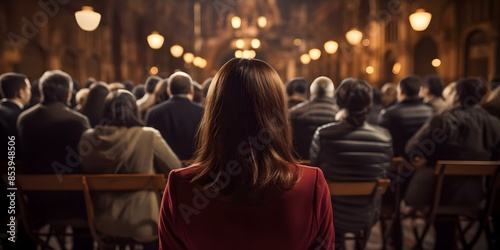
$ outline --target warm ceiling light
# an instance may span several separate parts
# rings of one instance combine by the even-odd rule
[[[243,56],[243,51],[241,50],[236,50],[235,53],[235,57],[238,58],[242,58]]]
[[[363,46],[367,47],[367,45],[368,47],[371,43],[369,39],[364,39],[362,42]]]
[[[348,42],[352,45],[358,45],[361,41],[363,37],[363,36],[362,32],[355,28],[354,28],[350,30],[346,33],[346,38]]]
[[[252,48],[256,49],[260,47],[261,43],[259,39],[255,38],[256,39],[252,39],[251,44]]]
[[[336,53],[337,49],[338,51],[338,46],[339,46],[337,42],[333,41],[329,40],[331,41],[327,41],[324,45],[324,47],[325,51],[329,54],[333,54]]]
[[[203,69],[204,68],[207,66],[207,60],[203,58],[201,58],[201,59],[198,66],[199,67]]]
[[[260,16],[257,21],[258,26],[261,28],[265,28],[267,25],[267,18],[264,16]]]
[[[247,58],[251,59],[255,57],[256,54],[254,50],[244,50],[242,54],[242,55],[243,58]]]
[[[298,38],[295,38],[293,41],[294,45],[296,46],[300,46],[302,44],[302,40]]]
[[[256,53],[255,50],[250,50],[250,58],[255,58],[256,57]]]
[[[235,29],[237,29],[241,27],[241,18],[237,16],[233,16],[235,17],[232,17],[231,22],[232,27]]]
[[[321,50],[317,49],[318,48],[314,48],[310,50],[309,51],[309,55],[312,60],[318,60],[321,56]]]
[[[185,62],[189,64],[193,62],[194,56],[195,58],[194,54],[193,54],[189,52],[188,52],[184,54],[183,58]]]
[[[81,11],[79,11],[75,12],[75,16],[77,23],[81,29],[85,30],[86,31],[91,31],[95,30],[98,26],[100,22],[101,16],[101,14],[93,11],[93,8],[89,6],[83,6]]]
[[[159,70],[158,67],[154,66],[152,67],[151,67],[149,72],[150,72],[151,75],[155,75],[158,74]]]
[[[366,73],[369,75],[373,74],[374,72],[374,67],[372,66],[368,66],[366,69]]]
[[[392,73],[396,75],[399,74],[402,68],[402,67],[401,63],[397,62],[393,65]]]
[[[164,37],[157,32],[155,31],[156,32],[152,32],[147,38],[148,43],[151,48],[154,49],[158,49],[162,47],[164,41]]]
[[[309,55],[310,54],[302,54],[300,58],[300,61],[304,64],[306,65],[310,63],[311,59]]]
[[[432,66],[436,68],[442,65],[440,64],[442,63],[440,59],[436,58],[437,59],[432,60]]]
[[[243,39],[239,39],[237,40],[236,40],[235,44],[236,48],[240,49],[244,48],[245,44],[244,40]]]
[[[172,55],[173,56],[177,58],[181,57],[183,54],[184,50],[182,46],[178,45],[173,45],[170,49],[170,51]]]
[[[410,23],[412,27],[415,31],[422,31],[426,30],[430,23],[432,18],[432,14],[428,12],[427,12],[423,9],[417,9],[415,13],[414,13],[409,16]]]
[[[193,65],[197,67],[200,67],[201,64],[202,66],[203,62],[203,58],[196,56],[193,60]]]

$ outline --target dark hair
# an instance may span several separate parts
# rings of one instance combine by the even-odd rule
[[[81,113],[87,116],[92,127],[99,125],[103,116],[104,110],[104,105],[106,98],[110,91],[105,83],[101,82],[96,82],[92,84],[92,85],[87,96],[87,100],[85,104],[82,109]]]
[[[90,88],[91,85],[95,82],[97,81],[93,78],[88,78],[84,85],[84,88]]]
[[[202,85],[202,89],[204,97],[207,97],[208,91],[211,84],[213,80],[213,78],[211,77],[209,78],[208,78],[204,81],[203,81]]]
[[[443,84],[442,79],[438,76],[429,76],[424,79],[422,87],[428,88],[430,94],[436,97],[442,97],[443,88]]]
[[[192,181],[199,184],[205,189],[215,188],[222,195],[235,200],[244,201],[264,201],[292,188],[298,180],[298,167],[294,164],[295,160],[292,151],[291,130],[283,85],[276,71],[264,61],[253,59],[234,58],[227,62],[216,75],[210,87],[206,103],[206,108],[199,129],[195,162],[196,174]],[[228,185],[219,187],[218,183],[227,170],[231,176]],[[262,147],[258,147],[253,143],[249,142],[250,138],[258,138]],[[240,173],[234,175],[235,170]]]
[[[373,105],[381,105],[382,103],[382,98],[381,91],[377,88],[373,88],[372,86]]]
[[[123,82],[123,86],[124,85],[126,90],[131,91],[132,91],[134,87],[134,83],[132,81],[128,80],[127,80]]]
[[[159,83],[157,84],[155,92],[155,105],[159,104],[168,100],[170,97],[167,92],[168,85],[169,79],[167,78],[165,79],[164,79]]]
[[[187,94],[189,93],[192,86],[193,82],[190,76],[187,74],[183,72],[177,72],[173,74],[172,74],[169,79],[169,84],[168,89],[169,87],[171,95]]]
[[[137,100],[142,98],[145,94],[145,86],[142,84],[136,86],[132,89],[131,93],[132,92]]]
[[[54,70],[50,71],[46,71],[40,79],[40,90],[42,97],[42,104],[49,104],[58,102],[67,103],[68,99],[68,95],[72,90],[72,80],[70,76],[66,73],[62,71],[58,70]]]
[[[457,95],[462,106],[474,106],[480,102],[483,99],[487,92],[487,88],[485,83],[476,77],[471,77],[469,78],[462,79],[458,81],[456,87]]]
[[[417,97],[419,93],[420,89],[422,85],[422,81],[420,77],[413,75],[411,75],[406,77],[401,80],[399,85],[401,89],[407,97]]]
[[[146,81],[144,86],[145,90],[146,93],[150,93],[150,94],[154,93],[156,86],[161,80],[163,79],[158,76],[149,76]]]
[[[286,83],[286,91],[288,96],[291,96],[296,93],[307,94],[308,88],[308,84],[305,78],[301,77],[291,79],[289,82]]]
[[[348,111],[348,115],[346,119],[347,122],[354,126],[361,126],[365,121],[371,109],[373,96],[373,92],[372,88],[368,83],[364,81],[351,78],[346,78],[340,85],[337,90],[335,94],[338,106],[342,109],[346,109]]]
[[[122,89],[118,89],[110,92],[106,98],[104,106],[104,112],[103,121],[105,118],[105,125],[107,125],[130,128],[136,126],[144,126],[144,124],[140,118],[137,105],[136,100],[132,93],[126,90]]]
[[[496,77],[492,79],[491,84],[491,91],[495,90],[499,85],[500,87],[500,77]]]
[[[23,74],[15,73],[11,72],[13,73],[7,73],[0,75],[0,95],[2,98],[6,98],[11,99],[16,98],[20,90],[26,88],[27,86],[26,81],[27,77]]]

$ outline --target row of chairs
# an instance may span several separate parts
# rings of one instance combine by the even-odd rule
[[[439,161],[436,166],[435,173],[437,180],[433,201],[430,207],[424,211],[414,211],[407,215],[401,215],[400,210],[401,192],[400,181],[396,178],[401,178],[399,165],[406,163],[400,158],[394,158],[391,171],[395,173],[395,179],[384,179],[368,182],[328,182],[331,196],[372,196],[377,193],[383,195],[386,191],[391,182],[395,182],[395,197],[394,207],[391,212],[381,214],[381,220],[383,239],[383,249],[392,230],[400,230],[397,226],[401,219],[409,217],[413,219],[422,218],[425,222],[424,230],[420,232],[415,226],[413,230],[417,243],[416,248],[423,249],[422,242],[437,217],[445,215],[454,218],[458,222],[460,218],[467,218],[468,224],[464,229],[458,224],[460,239],[464,249],[471,249],[476,243],[481,233],[485,232],[489,245],[493,249],[496,244],[490,227],[494,201],[496,197],[496,188],[499,184],[499,171],[500,161],[495,162],[477,161]],[[99,233],[95,226],[95,217],[91,193],[93,191],[127,191],[150,190],[158,191],[159,200],[166,184],[166,180],[162,174],[153,175],[141,174],[107,174],[103,175],[65,175],[61,181],[54,175],[16,175],[17,192],[24,224],[29,236],[45,249],[51,249],[48,243],[50,236],[56,236],[61,247],[63,241],[58,233],[51,232],[42,240],[38,231],[33,229],[28,216],[30,208],[27,204],[25,192],[34,191],[78,191],[83,192],[87,211],[87,224],[94,239],[100,248],[106,248],[112,245],[124,246],[132,243],[131,239],[111,239]],[[446,176],[484,176],[489,177],[486,205],[483,209],[477,210],[464,209],[460,207],[444,207],[440,205],[441,190],[443,181]],[[352,232],[358,249],[364,248],[369,232]],[[479,227],[472,240],[467,241],[465,234],[471,229],[474,222],[479,222]],[[51,221],[51,225],[61,225],[61,222]],[[387,219],[393,222],[387,225]],[[3,176],[5,182],[8,176]]]

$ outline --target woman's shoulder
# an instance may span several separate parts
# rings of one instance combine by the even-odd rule
[[[171,170],[169,176],[169,180],[182,181],[189,181],[193,178],[196,173],[196,166],[194,165],[189,166],[184,168],[175,169]]]

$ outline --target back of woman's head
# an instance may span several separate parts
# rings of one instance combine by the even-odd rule
[[[192,180],[207,189],[217,188],[223,196],[240,199],[244,201],[259,200],[269,198],[293,187],[297,179],[297,167],[293,164],[294,160],[291,147],[291,133],[283,85],[276,71],[265,62],[254,59],[235,58],[226,63],[219,71],[214,78],[208,93],[205,112],[199,129],[198,148],[196,156],[197,174]],[[218,185],[226,176],[231,177],[228,185]]]
[[[138,110],[135,98],[132,93],[128,91],[123,89],[119,89],[111,92],[106,98],[104,106],[104,114],[103,125],[107,125],[121,127],[126,127],[128,128],[136,126],[145,126],[139,117]]]
[[[95,126],[99,124],[102,118],[104,110],[103,108],[106,97],[109,93],[109,90],[106,83],[100,82],[94,82],[91,86],[89,91],[84,105],[82,109],[82,114],[87,116],[92,126]]]
[[[369,84],[364,81],[351,78],[346,78],[340,85],[337,90],[335,94],[338,106],[342,109],[345,109],[348,113],[345,119],[347,122],[354,126],[361,126],[366,120],[367,116],[371,109],[373,96],[372,88]]]

